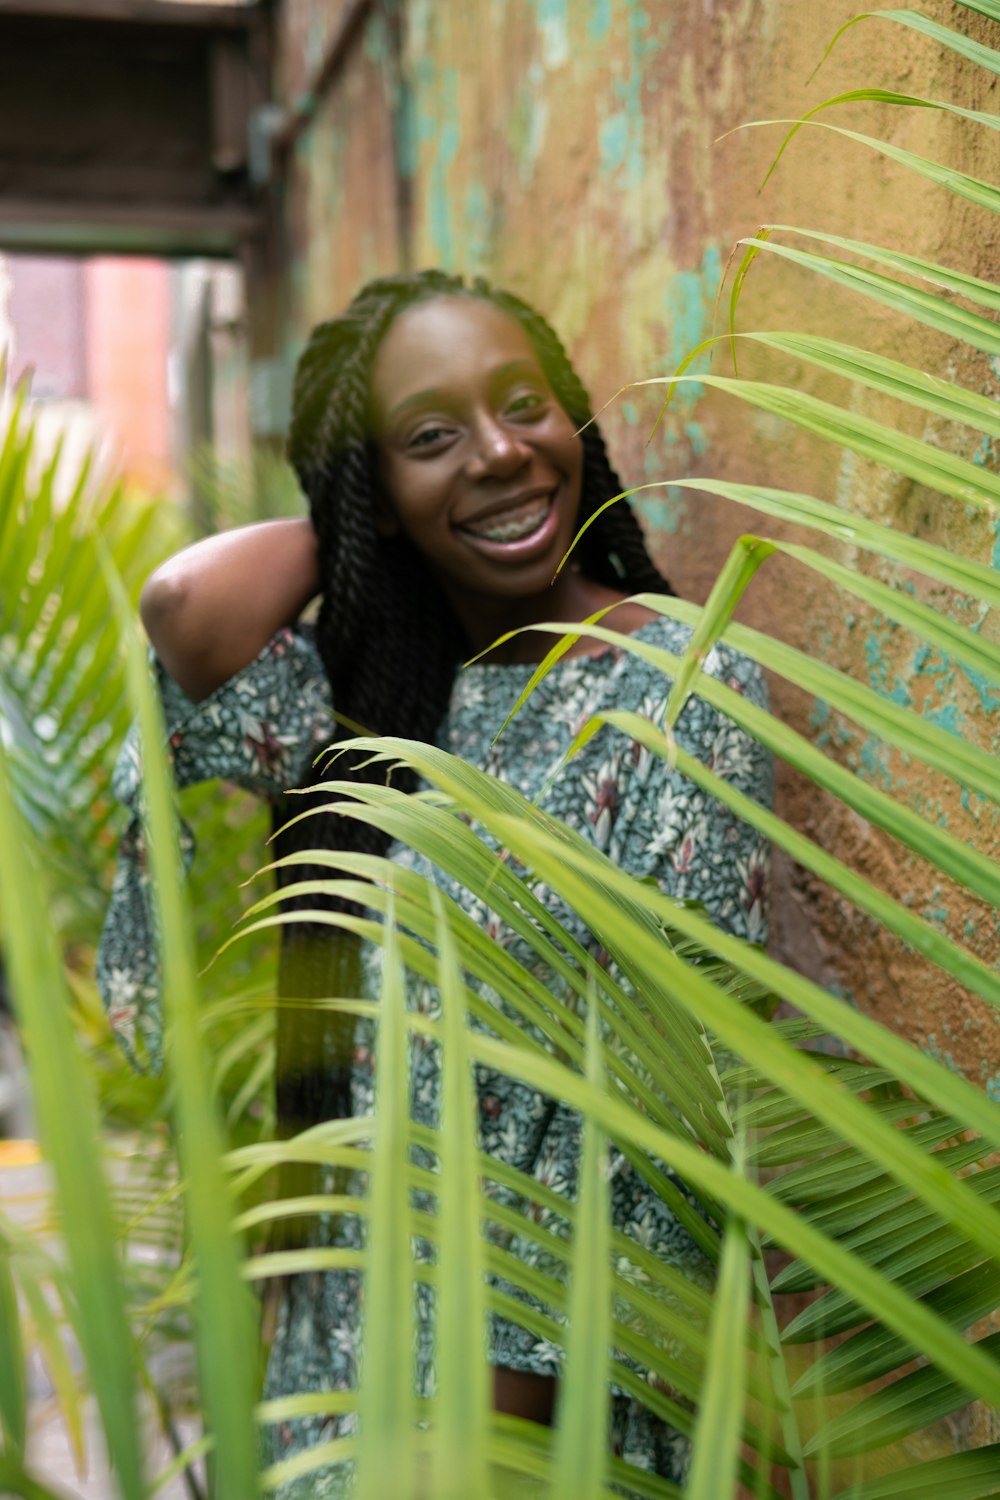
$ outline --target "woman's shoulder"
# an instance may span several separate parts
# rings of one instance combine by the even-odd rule
[[[161,699],[173,774],[179,788],[216,777],[234,780],[261,794],[273,797],[306,779],[315,754],[332,738],[333,722],[329,682],[310,627],[299,624],[279,630],[254,658],[202,700],[191,700],[153,654],[151,663]],[[119,800],[131,806],[142,784],[142,765],[137,736],[132,731],[124,745],[114,774],[113,789]]]

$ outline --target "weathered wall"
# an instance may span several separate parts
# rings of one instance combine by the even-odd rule
[[[781,135],[773,126],[719,137],[747,120],[789,117],[843,89],[874,85],[996,109],[995,84],[952,56],[886,22],[866,21],[848,33],[812,85],[806,82],[836,28],[855,12],[848,0],[817,6],[783,0],[403,0],[402,93],[385,10],[374,6],[295,152],[288,186],[291,268],[286,323],[290,355],[311,323],[345,301],[365,277],[409,261],[484,273],[536,301],[562,331],[598,405],[628,382],[663,374],[711,330],[719,277],[735,241],[763,222],[798,223],[889,244],[990,275],[995,258],[990,217],[823,129],[802,132],[761,196],[756,190]],[[858,506],[915,533],[1000,562],[1000,543],[982,520],[721,395],[695,386],[680,394],[652,445],[645,441],[657,403],[655,391],[630,391],[602,419],[625,479],[662,483],[637,501],[664,566],[679,593],[702,601],[733,540],[744,531],[791,534],[743,509],[670,486],[670,480],[697,474],[767,482]],[[925,970],[900,945],[783,858],[777,859],[773,902],[775,951],[1000,1094],[1000,1039],[995,1016]],[[879,689],[992,746],[994,694],[887,622],[834,596],[788,559],[767,563],[739,616],[814,651]],[[760,257],[749,280],[741,314],[742,327],[796,327],[861,341],[995,393],[996,372],[939,337],[873,314],[820,281]],[[783,772],[778,810],[853,865],[991,962],[997,954],[997,915],[932,877],[901,848]],[[993,848],[995,810],[936,788],[807,695],[773,682],[778,712],[847,763],[961,836]],[[857,106],[827,117],[990,177],[996,137],[939,114]],[[283,97],[300,93],[347,8],[346,0],[286,0]],[[768,368],[813,391],[898,421],[888,405],[772,360]],[[990,24],[945,0],[927,0],[924,12],[987,40]],[[914,579],[917,592],[968,622],[966,606]],[[935,425],[912,411],[902,418],[909,432],[935,435]],[[748,349],[746,373],[762,366]]]

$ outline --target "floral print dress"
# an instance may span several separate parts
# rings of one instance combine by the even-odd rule
[[[760,835],[638,743],[605,726],[564,767],[559,764],[580,728],[595,714],[615,708],[661,722],[670,681],[640,657],[611,647],[594,656],[563,658],[542,681],[494,746],[492,738],[532,673],[531,666],[476,664],[458,671],[438,744],[504,781],[574,828],[625,871],[654,880],[671,897],[697,899],[722,929],[755,942],[765,940],[768,849]],[[178,786],[224,777],[272,799],[311,779],[314,756],[332,736],[329,685],[314,643],[305,631],[283,630],[249,665],[204,701],[193,704],[156,664]],[[157,956],[140,824],[141,769],[136,738],[128,737],[115,772],[115,793],[131,810],[98,957],[98,978],[118,1040],[138,1067],[162,1066],[162,1023]],[[575,1197],[580,1145],[580,1117],[510,1076],[476,1065],[481,1146],[493,1157],[537,1183],[540,1201],[530,1203],[492,1182],[486,1190],[564,1239],[569,1226],[552,1204]],[[363,1292],[359,1272],[341,1270],[293,1275],[285,1284],[265,1384],[265,1398],[357,1386]],[[711,1264],[659,1194],[617,1152],[611,1152],[612,1226],[643,1255],[650,1254],[707,1290],[711,1285]],[[610,1442],[615,1453],[639,1470],[681,1484],[688,1468],[689,1441],[658,1413],[645,1371],[621,1354],[621,1383],[612,1385]],[[769,753],[696,694],[689,699],[676,726],[677,744],[743,792],[768,806],[774,785]],[[509,1316],[491,1316],[490,1362],[536,1373],[558,1374],[562,1358],[559,1314],[497,1277]],[[390,857],[432,878],[556,996],[564,996],[562,981],[474,895],[414,852],[394,845]],[[354,1413],[277,1423],[268,1429],[264,1458],[271,1463],[356,1430]],[[410,1046],[413,1118],[436,1126],[441,1080],[437,1046],[417,1037]],[[710,652],[704,670],[763,707],[768,702],[761,672],[750,660],[722,644]],[[279,1500],[325,1500],[350,1494],[350,1465],[340,1462],[282,1486]],[[417,1295],[416,1389],[425,1396],[434,1389],[433,1292],[421,1282]],[[371,1113],[374,1096],[372,1024],[358,1020],[351,1088],[354,1114]],[[504,1251],[558,1280],[565,1279],[565,1265],[530,1236],[494,1229],[492,1237]],[[660,617],[641,626],[635,638],[681,655],[691,636],[687,627]],[[551,892],[534,888],[573,937],[595,953],[594,938]],[[358,1247],[362,1232],[356,1216],[342,1215],[326,1228],[326,1244]],[[438,996],[428,981],[409,975],[407,1004],[435,1014]],[[366,994],[377,998],[381,949],[371,944],[365,951]],[[642,1268],[619,1255],[618,1273],[642,1281]],[[683,1184],[667,1172],[673,1187],[693,1204]],[[184,857],[194,857],[188,834]]]

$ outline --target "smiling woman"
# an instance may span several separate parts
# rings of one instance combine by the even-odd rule
[[[580,635],[495,746],[492,739],[545,648],[529,627],[553,620],[571,628],[603,608],[619,629],[682,654],[688,630],[627,600],[628,592],[668,592],[625,501],[597,514],[621,490],[582,386],[555,334],[541,316],[512,294],[428,272],[369,284],[343,315],[315,329],[298,368],[289,454],[310,504],[309,520],[267,523],[200,543],[164,566],[146,585],[142,609],[155,652],[178,783],[226,775],[274,801],[279,851],[381,854],[430,878],[550,995],[573,1003],[564,972],[540,971],[530,944],[497,920],[482,894],[312,793],[321,811],[289,828],[285,792],[312,783],[317,750],[348,738],[341,720],[439,745],[519,789],[629,871],[676,897],[696,897],[726,931],[763,938],[767,854],[759,836],[639,743],[601,732],[563,765],[579,726],[611,706],[660,720],[669,686],[655,668]],[[379,995],[381,948],[304,920],[282,928],[281,994],[277,1055],[277,1114],[286,1135],[336,1116],[372,1113],[376,1045],[372,1021],[309,1000]],[[506,1171],[538,1185],[531,1202],[494,1183],[499,1220],[489,1231],[502,1261],[537,1267],[536,1286],[556,1285],[565,1272],[539,1245],[567,1233],[558,1202],[576,1197],[580,1152],[580,1117],[517,1078],[479,1064],[475,1077],[481,1147]],[[357,1385],[364,1291],[359,1270],[348,1268],[287,1278],[268,1366],[266,1395],[350,1391]],[[137,1062],[160,1065],[161,1023],[155,949],[139,824],[128,829],[98,967],[123,1042]],[[498,1275],[489,1342],[497,1410],[549,1422],[562,1360],[557,1311]],[[613,1227],[637,1248],[706,1287],[712,1278],[704,1247],[712,1238],[684,1184],[663,1170],[651,1181],[617,1150],[611,1156]],[[621,1383],[610,1386],[610,1443],[635,1469],[679,1482],[687,1471],[688,1441],[663,1415],[684,1409],[643,1382],[644,1370],[623,1353]],[[768,754],[699,697],[691,697],[676,726],[676,743],[759,801],[771,797]],[[273,1425],[266,1450],[276,1460],[353,1431],[354,1411],[345,1399],[329,1413]],[[410,1056],[411,1111],[419,1126],[437,1127],[441,1093],[439,1048],[417,1037]],[[347,1211],[295,1223],[296,1237],[355,1254],[364,1242],[360,1216]],[[432,1288],[418,1282],[416,1390],[429,1397],[436,1379]],[[704,667],[758,702],[766,701],[759,669],[722,645]],[[283,1499],[346,1494],[350,1465],[334,1464],[285,1485]],[[535,891],[572,938],[607,966],[607,956],[579,919],[541,885]],[[289,1180],[288,1195],[365,1193],[357,1174]],[[344,747],[336,775],[358,785],[384,780],[384,770]],[[118,770],[117,792],[138,809],[140,762],[130,742]],[[474,1024],[490,1029],[490,1005],[504,1034],[524,1021],[486,990]],[[357,917],[364,909],[340,897],[289,894],[285,902]],[[406,1003],[434,1016],[440,1001],[429,979],[410,974]],[[297,620],[314,593],[323,596],[314,633]],[[583,521],[594,517],[569,566],[556,573]],[[509,1220],[529,1212],[535,1232],[521,1236]],[[498,636],[519,626],[523,632],[487,651]]]
[[[556,574],[571,546],[579,524],[584,448],[573,420],[555,396],[526,330],[490,301],[453,295],[416,305],[396,319],[379,348],[373,369],[372,402],[384,496],[378,526],[383,537],[402,531],[419,552],[448,599],[473,650],[484,651],[504,632],[544,620],[576,620],[620,602],[625,596],[572,567]],[[506,643],[494,660],[536,660],[541,649],[529,634]],[[649,614],[634,609],[616,614],[614,623],[628,631]]]

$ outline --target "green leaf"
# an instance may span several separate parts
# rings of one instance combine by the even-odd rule
[[[566,1340],[566,1363],[560,1383],[555,1450],[555,1477],[550,1500],[598,1500],[605,1492],[603,1481],[609,1416],[609,1402],[606,1369],[611,1320],[609,1273],[611,1205],[608,1183],[608,1159],[606,1143],[598,1125],[588,1116],[583,1123],[578,1212],[576,1216]],[[596,998],[588,1010],[587,1051],[587,1078],[593,1089],[604,1091],[605,1071]]]
[[[387,914],[378,1041],[378,1074],[375,1113],[375,1145],[372,1159],[368,1268],[366,1286],[366,1320],[361,1388],[356,1500],[382,1500],[389,1494],[408,1500],[416,1491],[412,1437],[415,1423],[412,1350],[413,1284],[410,1243],[410,1211],[407,1181],[409,1092],[403,970],[398,948],[392,904]]]
[[[34,1102],[46,1155],[56,1177],[63,1214],[64,1235],[76,1290],[77,1334],[94,1383],[109,1450],[126,1500],[140,1500],[144,1492],[129,1331],[118,1264],[106,1251],[115,1237],[110,1202],[101,1167],[95,1102],[72,1036],[67,993],[50,926],[37,918],[49,906],[31,859],[29,840],[12,802],[4,751],[0,745],[0,843],[6,852],[0,864],[0,899],[14,1000],[27,1045]]]
[[[841,104],[857,102],[872,102],[901,107],[916,107],[942,111],[956,115],[995,130],[1000,130],[1000,119],[995,115],[962,107],[950,101],[929,99],[878,88],[862,88],[850,90],[829,98],[805,113],[787,134],[761,185],[761,190],[774,171],[788,144],[803,124],[807,123],[821,111]]]
[[[175,1086],[175,1108],[192,1251],[197,1265],[196,1302],[196,1341],[201,1388],[215,1453],[214,1483],[219,1500],[246,1500],[256,1486],[256,1438],[253,1419],[256,1371],[256,1340],[252,1301],[239,1271],[242,1253],[233,1225],[233,1209],[221,1163],[223,1139],[214,1110],[206,1055],[201,1043],[197,977],[178,846],[172,787],[164,751],[165,735],[160,708],[147,669],[145,651],[132,622],[128,600],[108,561],[104,572],[125,645],[129,689],[137,714],[143,750],[144,782],[148,808],[147,835],[163,968],[162,982],[168,1055]]]
[[[930,1366],[911,1373],[868,1396],[865,1401],[825,1423],[805,1447],[807,1455],[824,1449],[831,1457],[840,1458],[861,1454],[897,1441],[911,1433],[925,1427],[967,1404],[967,1398],[961,1387],[939,1369]],[[992,1334],[969,1347],[995,1359],[1000,1343],[1000,1334]]]
[[[695,381],[723,391],[797,425],[827,441],[838,444],[955,500],[994,513],[1000,503],[1000,480],[984,468],[871,419],[819,399],[798,389],[702,373],[697,376],[665,376],[638,384],[666,384]]]
[[[966,9],[973,11],[995,21],[1000,21],[1000,0],[955,0]]]
[[[993,1444],[979,1449],[955,1454],[884,1475],[867,1478],[838,1493],[834,1500],[982,1500],[1000,1492],[1000,1444]]]
[[[603,883],[615,897],[619,922],[630,922],[635,908],[654,915],[775,992],[780,993],[877,1063],[881,1061],[928,1100],[961,1118],[988,1141],[1000,1140],[995,1108],[978,1090],[903,1042],[896,1051],[898,1038],[795,974],[770,961],[756,949],[726,935],[690,909],[659,896],[641,883],[632,882],[561,825],[552,848],[572,850],[574,859],[596,862]],[[417,765],[424,777],[450,791],[486,827],[492,826],[498,804],[516,820],[513,841],[505,837],[511,825],[503,816],[501,842],[515,851],[521,835],[534,841],[556,827],[508,786],[494,782],[435,749],[397,740],[379,741],[381,753],[391,760],[400,756]],[[676,672],[677,658],[636,638],[594,627],[595,635]],[[704,696],[735,718],[751,705],[711,677],[701,684]],[[396,800],[388,787],[365,792],[365,797],[385,802]],[[643,931],[643,947],[656,943],[651,931]],[[358,741],[359,746],[374,750],[375,741]],[[488,789],[489,801],[480,799],[479,787]],[[458,835],[461,825],[445,815]],[[397,827],[409,822],[407,814],[402,813]],[[776,1035],[763,1030],[778,1046]],[[756,1018],[744,1016],[747,1027]],[[564,890],[558,878],[553,888]],[[756,710],[762,721],[770,717]]]
[[[749,627],[729,623],[720,638],[786,680],[811,692],[815,697],[887,743],[943,773],[963,787],[1000,802],[1000,770],[993,755],[952,732],[945,730],[837,669],[811,658],[808,654]],[[695,627],[703,615],[700,607],[678,599],[658,599],[653,609]]]
[[[686,1500],[723,1500],[732,1495],[737,1472],[746,1378],[746,1348],[742,1335],[749,1313],[750,1247],[743,1224],[732,1218],[727,1225],[713,1308],[708,1359],[694,1434],[692,1467],[685,1491]],[[734,1161],[733,1171],[742,1170],[738,1156]]]
[[[489,1500],[489,1478],[486,1460],[490,1397],[486,1349],[485,1269],[481,1226],[477,1144],[478,1118],[467,1040],[467,1016],[452,932],[439,891],[434,886],[432,894],[437,940],[443,1025],[439,1203],[441,1290],[437,1306],[437,1417],[431,1456],[435,1500]]]
[[[794,1388],[796,1396],[818,1387],[829,1395],[847,1391],[893,1372],[914,1356],[908,1342],[874,1324],[863,1329],[852,1337],[821,1355],[804,1373]],[[1000,1301],[1000,1266],[986,1261],[938,1288],[923,1300],[953,1327],[966,1328],[994,1311]]]
[[[897,146],[887,141],[823,121],[811,119],[800,122],[807,127],[831,131],[862,144],[955,194],[991,212],[1000,212],[1000,189],[990,183]],[[753,123],[793,125],[799,122],[785,120],[772,120]],[[997,66],[996,71],[1000,72],[1000,54],[994,53]]]
[[[1000,900],[1000,878],[989,859],[860,779],[815,748],[807,740],[712,677],[704,675],[699,679],[699,695],[741,726],[774,753],[809,776],[814,783],[827,788],[869,820],[994,904]],[[830,577],[846,571],[815,554],[786,544],[774,544],[778,550],[787,551]],[[904,619],[915,616],[922,619],[926,609],[905,596],[897,596],[907,600],[897,611]],[[673,672],[680,670],[676,657],[660,651],[657,657]],[[947,629],[941,633],[952,640],[953,648],[964,651],[966,643]],[[882,599],[882,594],[864,584],[858,591]],[[672,756],[674,752],[668,740],[663,742],[662,754]],[[635,648],[645,654],[646,648],[637,642]]]
[[[560,890],[588,922],[593,920],[592,901],[601,900],[607,887],[626,897],[630,907],[643,906],[662,915],[726,957],[726,948],[732,949],[737,968],[766,967],[769,961],[656,894],[624,877],[592,850],[586,850],[565,834],[551,847],[526,806],[509,787],[490,784],[490,795],[520,809],[517,819],[497,815],[487,803],[470,795],[469,786],[482,780],[473,770],[429,747],[391,740],[357,742],[359,748],[395,759],[404,753],[433,784],[462,790],[462,803],[478,821],[493,829],[506,847],[538,870],[541,877]],[[727,1044],[749,1058],[771,1052],[782,1045],[756,1018],[738,1009],[721,1009],[719,995],[683,964],[684,979],[677,986],[678,997],[685,1007],[695,1007]],[[941,1187],[940,1208],[950,1217],[959,1210],[949,1210],[946,1203],[956,1194],[962,1195],[962,1185],[950,1178],[946,1180],[921,1153],[913,1153],[912,1171],[901,1162],[907,1145],[894,1131],[874,1132],[872,1120],[862,1111],[856,1124],[867,1149],[905,1176],[921,1197],[937,1196],[936,1181]],[[646,1148],[672,1165],[690,1181],[711,1183],[720,1200],[744,1211],[733,1199],[738,1185],[722,1171],[721,1180],[716,1176],[716,1163],[677,1140],[628,1114],[631,1124],[626,1134],[638,1144],[646,1141],[649,1130],[658,1144]],[[619,911],[616,950],[630,946],[646,973],[659,973],[661,980],[673,971],[670,956],[654,938],[629,918],[627,906]],[[574,1104],[571,1076],[547,1059],[519,1053],[518,1072],[543,1090]],[[898,1292],[879,1277],[880,1292],[872,1302],[872,1289],[856,1299],[877,1310],[892,1327],[912,1333],[922,1314],[908,1298],[889,1315]],[[782,1085],[808,1094],[814,1109],[821,1104],[825,1094],[820,1073],[804,1075],[805,1058],[796,1052],[794,1064],[780,1070]],[[938,1322],[933,1325],[937,1357],[963,1365],[970,1352],[963,1342],[944,1335]],[[473,1038],[473,1048],[481,1060],[497,1058],[496,1065],[506,1069],[507,1047],[486,1039]],[[835,1280],[858,1289],[870,1273],[849,1259],[847,1268],[840,1264]],[[814,1009],[819,1002],[805,982],[785,971],[776,988],[790,993],[802,986]],[[783,1219],[782,1242],[794,1245],[798,1236],[813,1232],[793,1214],[790,1223]],[[847,1097],[831,1098],[831,1123],[839,1117],[845,1129],[851,1113]],[[982,1222],[981,1234],[989,1245],[995,1242],[995,1217],[990,1210]],[[839,1254],[822,1237],[810,1253],[820,1256],[828,1275],[827,1256]],[[609,1115],[613,1105],[591,1099],[590,1104],[614,1135]],[[969,1203],[962,1210],[974,1236],[976,1211]],[[773,1231],[774,1225],[760,1216],[759,1211],[743,1215]],[[976,1092],[948,1073],[946,1088],[959,1084],[973,1096]],[[769,1199],[767,1214],[788,1212]],[[818,991],[824,1004],[848,1010]],[[919,1054],[903,1045],[904,1054],[917,1060]],[[851,1012],[851,1025],[864,1019]],[[979,1379],[992,1380],[981,1367]],[[778,1066],[775,1056],[769,1070]],[[389,789],[378,788],[380,797]]]
[[[994,321],[978,313],[957,306],[936,295],[863,267],[782,244],[762,234],[742,241],[748,257],[766,251],[847,288],[923,324],[943,332],[991,355],[1000,352],[1000,329]],[[1000,307],[1000,291],[996,285],[906,254],[832,235],[824,235],[792,226],[769,225],[770,235],[779,230],[837,245],[914,276],[918,276],[995,311]]]
[[[20,1283],[36,1345],[44,1360],[45,1366],[68,1437],[73,1456],[80,1470],[85,1466],[85,1433],[80,1386],[62,1335],[59,1322],[45,1291],[34,1278],[24,1274],[23,1265]],[[62,1300],[66,1302],[65,1289],[60,1288]]]
[[[842,377],[929,411],[949,421],[961,422],[991,436],[1000,437],[1000,414],[995,400],[895,360],[829,339],[807,334],[745,332],[737,337],[808,362]]]
[[[772,544],[758,537],[743,536],[736,541],[716,579],[670,690],[665,713],[665,722],[672,729],[702,667],[711,645],[723,631],[745,589],[763,563],[775,551]]]
[[[16,1290],[11,1269],[9,1246],[0,1232],[0,1431],[3,1435],[5,1448],[12,1460],[24,1462],[27,1412],[24,1351],[21,1333]]]
[[[920,13],[907,9],[889,9],[877,12],[865,12],[856,16],[839,28],[826,50],[817,69],[824,62],[845,32],[862,20],[878,18],[891,21],[928,37],[939,46],[956,52],[967,60],[991,73],[1000,75],[1000,53],[932,20]],[[990,0],[958,0],[969,8],[996,19],[995,7]]]
[[[787,851],[803,866],[814,871],[853,902],[910,943],[919,952],[992,1004],[1000,1004],[1000,981],[992,969],[962,949],[902,903],[897,902],[804,835],[704,767],[701,762],[681,751],[674,751],[678,770],[695,784],[701,786],[748,823],[762,831],[773,844]],[[603,716],[606,722],[629,734],[632,739],[662,752],[663,740],[641,716],[613,713]]]

